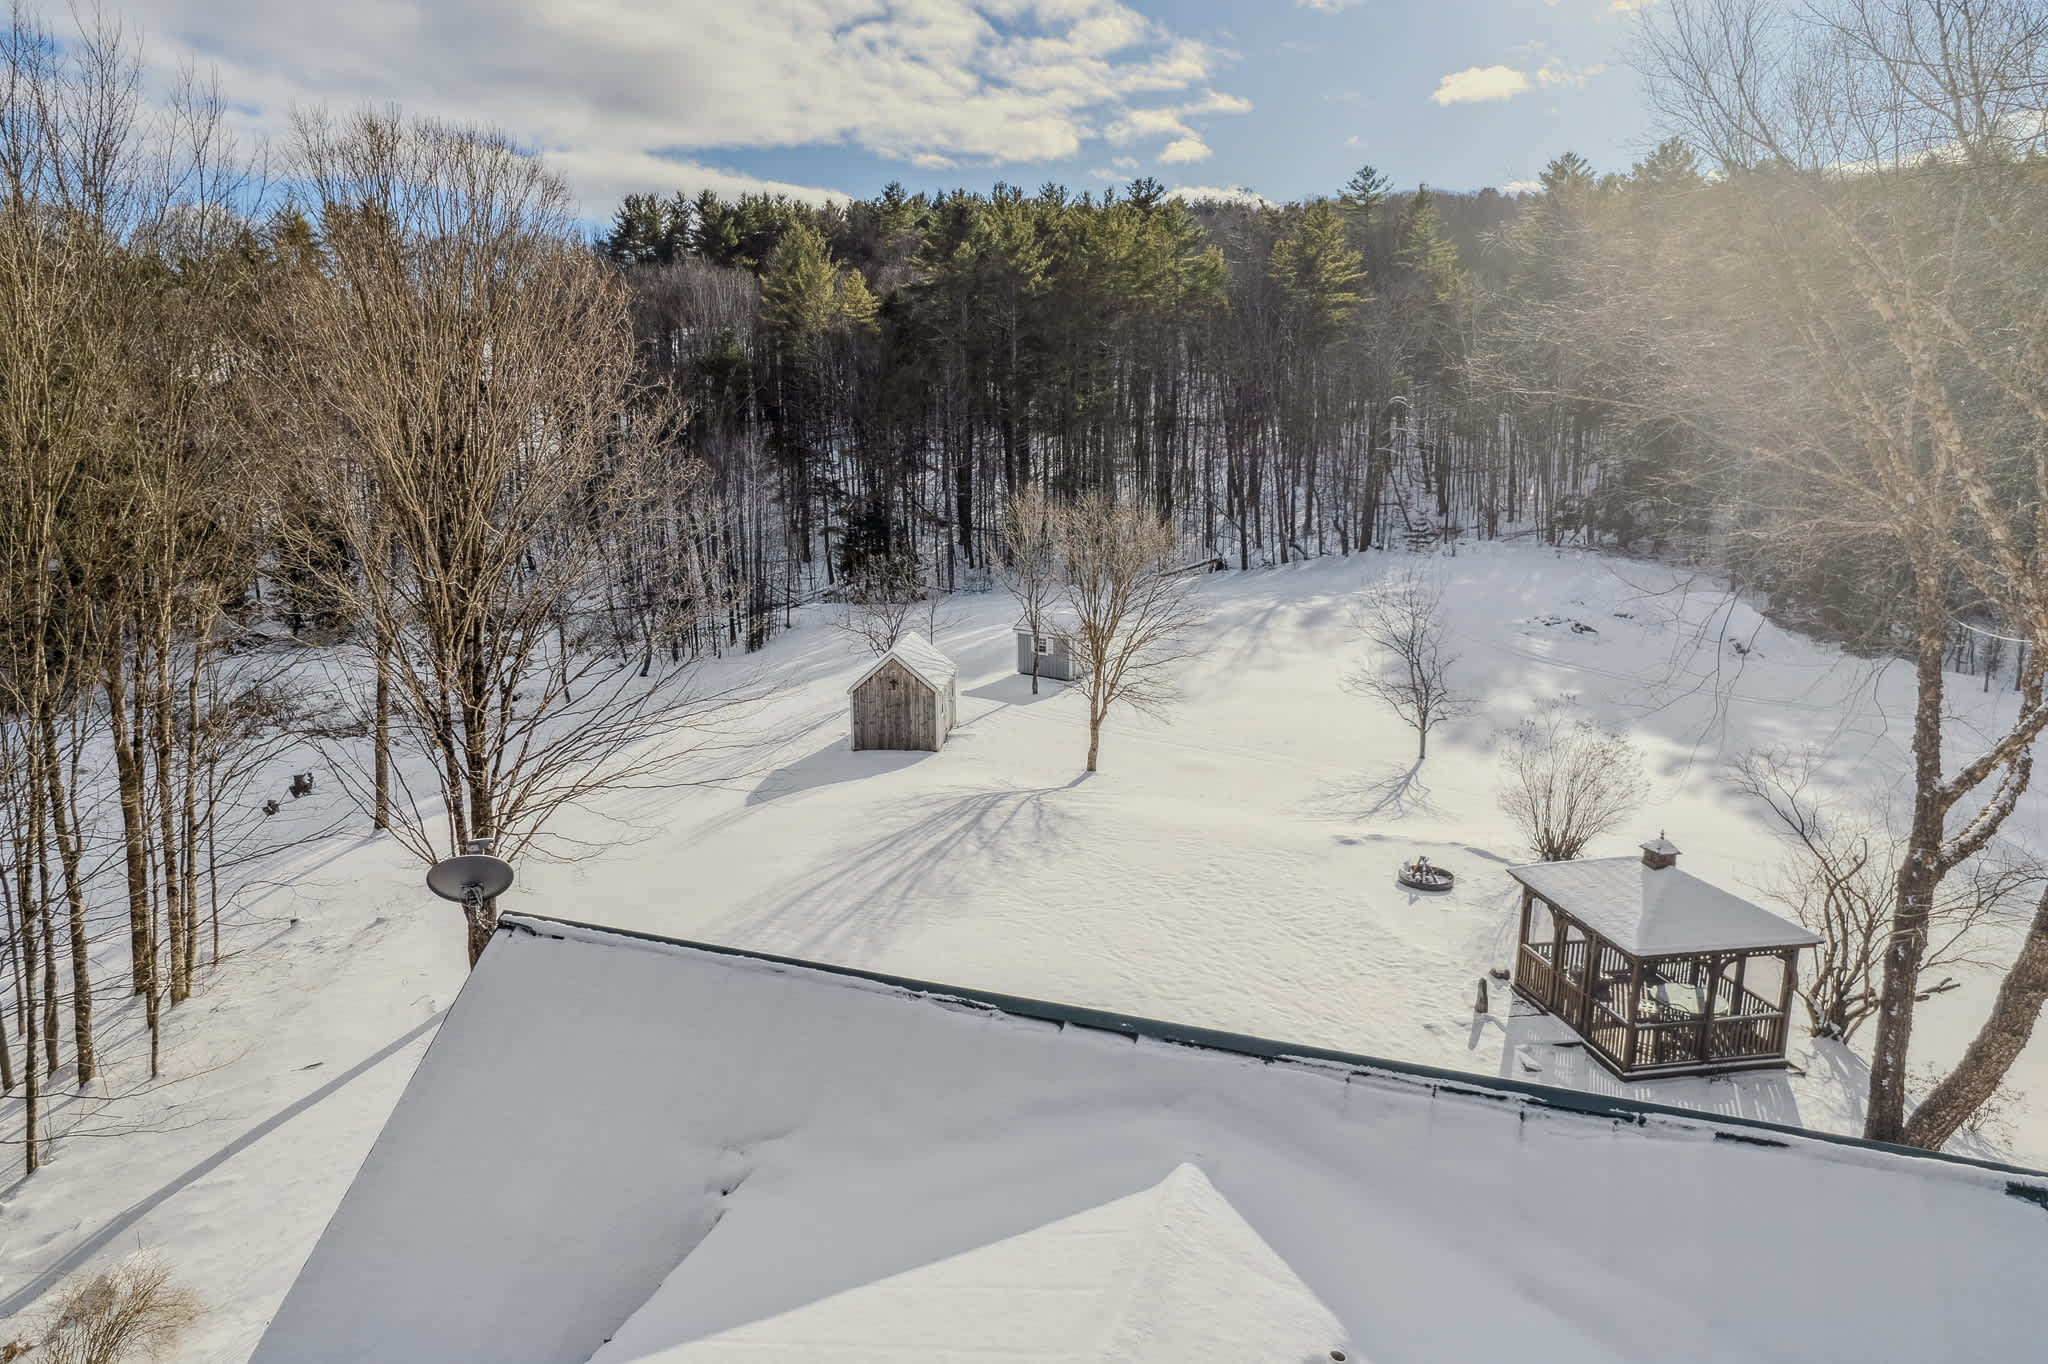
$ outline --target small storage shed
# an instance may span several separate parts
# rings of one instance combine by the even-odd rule
[[[1531,864],[1508,868],[1523,888],[1513,987],[1523,997],[1552,1013],[1586,1040],[1592,1056],[1624,1079],[1784,1066],[1799,951],[1820,941],[1812,932],[1675,867],[1680,850],[1661,836],[1642,847],[1642,856]]]
[[[957,668],[922,635],[910,632],[849,688],[853,749],[874,749],[938,751],[957,721]]]
[[[1019,675],[1032,675],[1036,658],[1036,674],[1039,678],[1066,681],[1073,680],[1074,668],[1071,635],[1051,622],[1041,622],[1041,629],[1035,633],[1027,622],[1019,621],[1015,627]]]

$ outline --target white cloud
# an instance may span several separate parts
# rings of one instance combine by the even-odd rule
[[[1168,197],[1191,202],[1210,200],[1243,203],[1261,207],[1274,207],[1273,201],[1243,186],[1222,187],[1204,186],[1179,186],[1168,191]]]
[[[1123,0],[585,0],[388,0],[366,5],[278,5],[272,0],[124,0],[123,18],[147,34],[151,68],[168,73],[182,62],[215,69],[245,134],[279,136],[294,103],[346,109],[398,103],[410,112],[486,122],[543,151],[577,190],[587,215],[603,216],[626,191],[758,187],[820,195],[823,191],[750,178],[709,164],[748,148],[838,145],[913,164],[968,166],[1068,159],[1114,126],[1144,124],[1168,143],[1196,136],[1187,119],[1249,108],[1245,101],[1210,87],[1229,55],[1142,15]]]
[[[1473,67],[1444,76],[1430,98],[1442,107],[1455,103],[1487,101],[1508,99],[1532,88],[1527,73],[1504,65],[1494,65],[1485,67]]]
[[[1543,86],[1564,86],[1572,88],[1583,88],[1589,77],[1602,73],[1605,69],[1604,64],[1597,63],[1588,67],[1575,69],[1566,66],[1553,57],[1536,72],[1536,81]]]
[[[1335,13],[1364,2],[1364,0],[1295,0],[1296,7],[1322,12]]]
[[[1251,110],[1250,100],[1207,89],[1199,99],[1177,105],[1157,106],[1129,111],[1106,126],[1102,134],[1111,144],[1121,146],[1137,141],[1163,137],[1170,140],[1157,156],[1160,161],[1168,163],[1190,162],[1207,158],[1212,153],[1199,134],[1186,120],[1191,117],[1217,113],[1239,113]]]
[[[1608,7],[1608,12],[1613,13],[1629,14],[1637,12],[1657,0],[1612,0]]]
[[[1495,101],[1509,99],[1538,87],[1584,88],[1589,78],[1605,71],[1604,63],[1573,69],[1554,57],[1547,60],[1533,73],[1502,64],[1470,68],[1444,76],[1430,98],[1441,106],[1464,102]]]

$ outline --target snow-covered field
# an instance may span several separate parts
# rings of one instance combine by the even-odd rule
[[[1437,732],[1419,769],[1410,730],[1339,686],[1366,653],[1347,621],[1348,598],[1404,557],[1369,555],[1206,579],[1200,592],[1212,614],[1171,725],[1119,715],[1104,737],[1101,773],[1084,777],[1085,711],[1077,696],[1015,675],[1008,600],[964,598],[937,641],[960,665],[961,726],[940,754],[848,752],[843,688],[863,667],[849,640],[817,615],[735,670],[761,669],[781,690],[751,718],[757,741],[712,784],[619,794],[567,826],[572,835],[619,844],[578,863],[524,865],[507,907],[1478,1072],[1618,1090],[1578,1049],[1550,1047],[1549,1020],[1513,1016],[1498,985],[1490,1015],[1474,1018],[1474,980],[1509,959],[1513,890],[1501,868],[1526,856],[1495,802],[1497,729],[1565,690],[1592,716],[1628,729],[1647,753],[1653,790],[1635,824],[1587,851],[1612,856],[1663,830],[1695,874],[1743,891],[1777,858],[1766,827],[1723,782],[1726,760],[1752,746],[1822,744],[1837,758],[1829,776],[1845,800],[1898,789],[1911,679],[1774,629],[1716,587],[1661,566],[1527,547],[1485,546],[1427,562],[1441,576],[1472,714]],[[141,1100],[100,1101],[42,1174],[0,1192],[0,1316],[20,1309],[64,1272],[142,1246],[162,1247],[209,1308],[181,1359],[243,1361],[380,1127],[464,974],[461,924],[391,844],[347,836],[309,845],[236,911],[226,962],[169,1025],[166,1082]],[[1861,1061],[1798,1039],[1791,1073],[1629,1086],[1640,1097],[1841,1131],[1860,1125]],[[2048,1043],[2035,1042],[2010,1077],[2019,1097],[1975,1151],[2048,1167]],[[1980,1022],[1992,983],[1981,977],[1924,1005],[1915,1040],[1918,1060],[1946,1066]],[[1426,899],[1395,887],[1394,868],[1419,851],[1461,874],[1454,894]],[[1955,692],[1965,722],[2014,698],[1968,681]],[[2029,798],[2008,831],[2043,849],[2043,799]],[[329,782],[293,816],[312,824],[342,812]],[[137,1020],[119,1014],[106,1044],[132,1048]]]

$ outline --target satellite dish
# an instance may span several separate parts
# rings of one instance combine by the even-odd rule
[[[507,862],[489,854],[472,853],[447,858],[431,868],[426,877],[428,888],[439,897],[466,905],[499,896],[513,884],[514,870]]]

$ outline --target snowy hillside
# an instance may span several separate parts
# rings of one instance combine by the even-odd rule
[[[1472,1012],[1474,981],[1509,960],[1515,895],[1501,867],[1527,856],[1495,803],[1495,731],[1565,690],[1592,716],[1628,729],[1648,755],[1653,791],[1634,826],[1587,851],[1609,856],[1663,830],[1698,876],[1747,892],[1778,854],[1765,826],[1722,779],[1728,759],[1756,745],[1820,743],[1838,759],[1829,777],[1846,798],[1897,788],[1911,678],[1780,632],[1715,588],[1661,566],[1495,545],[1427,562],[1443,579],[1461,686],[1480,704],[1432,737],[1430,758],[1416,768],[1412,733],[1338,684],[1366,654],[1345,614],[1357,589],[1404,558],[1370,555],[1206,579],[1199,595],[1211,613],[1171,725],[1117,716],[1104,736],[1101,772],[1085,778],[1086,714],[1075,695],[1017,676],[1007,599],[963,597],[936,642],[959,666],[961,727],[938,754],[848,752],[844,688],[866,665],[821,613],[731,671],[759,670],[781,689],[753,718],[754,742],[710,784],[621,794],[565,830],[607,847],[576,864],[525,864],[505,907],[1489,1074],[1620,1091],[1578,1048],[1553,1047],[1549,1020],[1513,1015],[1500,985],[1485,1017]],[[130,1058],[54,1160],[0,1202],[0,1315],[18,1310],[64,1272],[141,1245],[163,1247],[209,1307],[182,1359],[243,1361],[345,1188],[464,975],[461,923],[389,844],[348,836],[310,845],[229,927],[230,960],[170,1022],[165,1083],[140,1099],[117,1097],[133,1073],[136,1021],[120,1014],[106,1042]],[[1864,1082],[1859,1059],[1795,1033],[1793,1073],[1630,1086],[1644,1098],[1832,1130],[1857,1129]],[[2037,1039],[2012,1074],[2017,1097],[1994,1137],[2017,1162],[2048,1166],[2048,1044]],[[1990,986],[1982,976],[1922,1007],[1915,1058],[1946,1066],[1981,1021]],[[1455,893],[1428,899],[1398,889],[1394,869],[1419,851],[1460,874]],[[2047,850],[2043,799],[2029,798],[2007,831]],[[343,813],[329,783],[301,813],[309,822]],[[2010,708],[2011,696],[1964,688],[1955,704]]]

